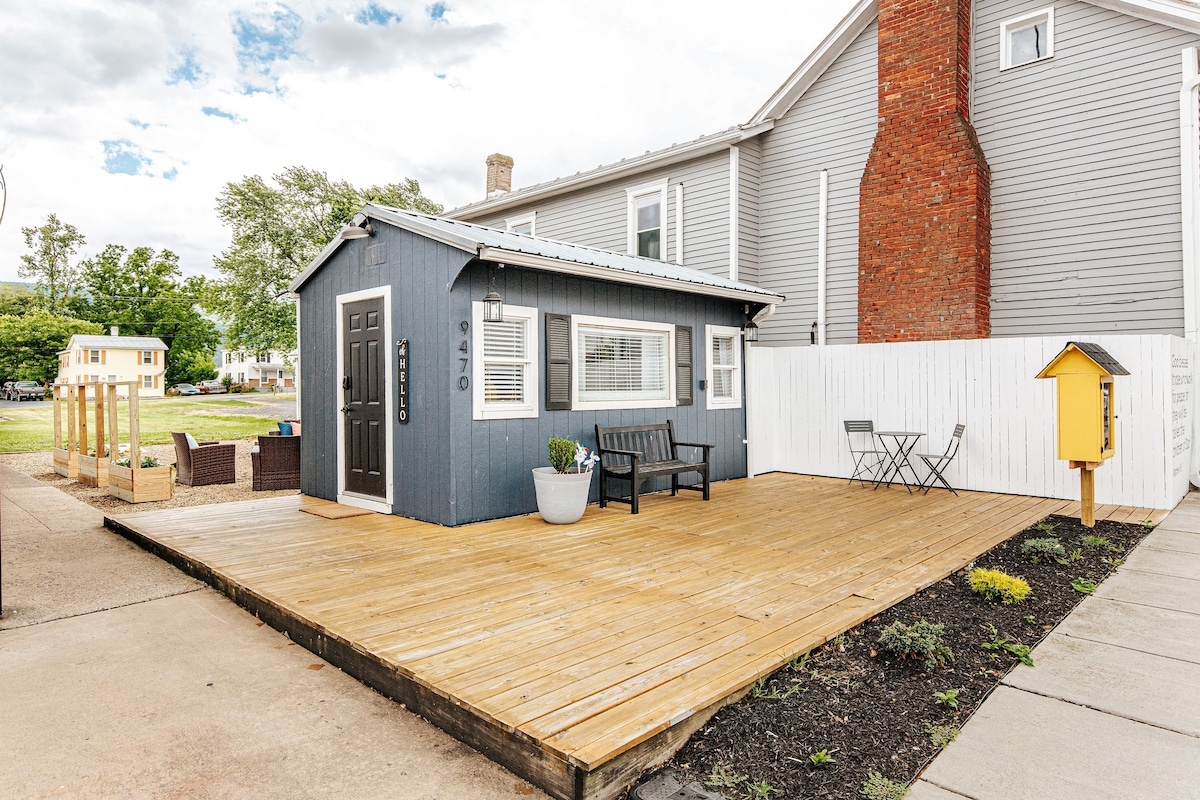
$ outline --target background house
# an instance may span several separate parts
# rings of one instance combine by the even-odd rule
[[[221,354],[221,361],[217,368],[217,379],[222,380],[228,375],[233,383],[246,384],[253,388],[276,386],[280,388],[291,388],[295,386],[294,358],[288,359],[280,351],[271,351],[264,353],[250,353],[243,351],[226,351]]]
[[[96,381],[137,381],[139,397],[164,397],[164,378],[167,346],[159,338],[119,336],[117,327],[113,325],[109,336],[75,335],[69,340],[67,348],[59,352],[59,371],[54,383],[63,385],[78,384]],[[118,386],[119,396],[128,396],[128,387]]]

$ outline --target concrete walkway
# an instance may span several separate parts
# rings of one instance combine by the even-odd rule
[[[0,629],[0,798],[384,798],[545,798],[540,791],[294,644],[215,592],[103,528],[101,513],[57,490],[0,465],[0,521],[2,525],[3,605]]]
[[[1181,800],[1200,797],[1200,493],[1192,493],[1133,552],[1122,567],[1058,626],[1032,653],[1036,667],[1018,666],[982,705],[952,744],[931,764],[906,797],[910,800],[1044,800],[1089,800],[1100,797],[1127,800]]]

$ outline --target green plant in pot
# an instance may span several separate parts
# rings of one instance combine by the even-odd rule
[[[554,524],[568,524],[579,520],[585,511],[590,490],[592,468],[598,461],[598,457],[577,441],[552,436],[548,443],[548,453],[551,466],[534,468],[533,474],[539,511],[546,522]]]

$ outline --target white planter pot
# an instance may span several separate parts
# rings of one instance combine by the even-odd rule
[[[545,522],[556,524],[568,524],[580,520],[586,508],[592,476],[591,472],[559,474],[553,467],[540,467],[532,469],[534,480],[538,509]]]

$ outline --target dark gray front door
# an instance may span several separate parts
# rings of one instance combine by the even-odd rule
[[[383,298],[372,299],[344,304],[342,312],[344,375],[342,379],[343,392],[345,491],[382,498],[386,495],[386,432],[385,405],[386,379],[384,358],[387,352],[383,338]]]

